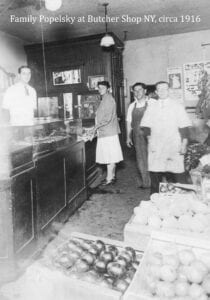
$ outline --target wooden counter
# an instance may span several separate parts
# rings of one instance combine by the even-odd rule
[[[34,255],[41,246],[47,241],[45,237],[50,230],[50,226],[53,221],[64,222],[87,198],[86,190],[85,165],[85,146],[83,141],[69,141],[68,144],[44,155],[40,155],[20,167],[15,168],[8,179],[0,180],[0,277],[0,281],[11,279],[16,275],[16,263],[19,259],[28,258]]]

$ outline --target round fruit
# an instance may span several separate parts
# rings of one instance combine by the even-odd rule
[[[188,268],[187,266],[187,272],[186,274],[189,282],[198,284],[202,282],[204,278],[204,274],[203,273],[200,269],[189,266]]]
[[[204,292],[203,288],[199,285],[197,284],[192,284],[189,288],[189,295],[191,298],[192,299],[196,298],[197,300]]]
[[[99,252],[106,250],[105,249],[105,245],[103,241],[99,240],[98,239],[95,243],[95,245],[97,248]]]
[[[114,257],[112,253],[112,252],[107,251],[103,251],[102,253],[101,251],[100,258],[102,260],[103,260],[108,263],[109,262],[113,261]]]
[[[94,268],[97,272],[101,273],[105,273],[106,272],[107,262],[103,260],[98,259],[98,260],[95,261]]]
[[[114,282],[114,278],[109,276],[105,274],[104,279],[112,285]]]
[[[131,255],[133,262],[136,258],[136,254],[135,250],[131,247],[125,247],[126,252],[127,252]]]
[[[188,295],[189,288],[189,284],[185,281],[179,280],[177,281],[176,281],[174,285],[175,285],[175,294],[178,296],[184,296]]]
[[[121,292],[123,292],[128,288],[129,284],[129,283],[122,279],[118,279],[118,281],[117,279],[113,286],[115,287],[115,289]]]
[[[90,253],[96,256],[98,255],[99,251],[96,245],[93,245],[88,249],[89,253]]]
[[[136,269],[137,269],[140,263],[137,261],[133,261],[132,263],[132,267]]]
[[[195,255],[194,254],[191,250],[183,250],[179,252],[179,259],[182,264],[187,265],[188,265],[196,259]]]
[[[169,282],[173,282],[177,277],[176,269],[173,266],[169,265],[163,265],[160,269],[160,278],[165,281]]]
[[[78,250],[78,244],[74,241],[69,241],[67,245],[69,250],[76,251],[74,250]]]
[[[87,262],[85,260],[81,259],[80,259],[75,263],[74,268],[77,272],[82,272],[80,273],[84,272],[87,272],[89,270],[89,266]]]
[[[116,258],[115,262],[119,263],[120,265],[126,268],[128,264],[127,265],[127,260],[123,257],[120,256]]]
[[[125,268],[118,263],[116,262],[112,262],[108,264],[107,267],[107,271],[109,275],[114,277],[119,278],[123,276],[125,274],[126,270]]]
[[[92,265],[93,264],[95,260],[95,256],[92,254],[88,252],[85,252],[83,256],[82,255],[82,259],[86,261],[89,265]]]
[[[123,250],[120,254],[120,257],[123,257],[127,262],[127,264],[130,264],[132,261],[132,257],[128,252],[124,251]]]
[[[81,256],[79,252],[75,251],[70,252],[68,253],[68,257],[74,261],[78,260],[80,257]]]
[[[112,253],[114,257],[118,255],[119,251],[118,251],[117,247],[113,246],[114,245],[110,245],[107,247],[107,251]]]
[[[207,294],[210,294],[210,275],[209,275],[205,277],[203,281],[202,286],[204,290]]]

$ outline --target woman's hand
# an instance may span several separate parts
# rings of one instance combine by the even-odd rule
[[[96,127],[95,127],[91,130],[90,134],[90,138],[89,138],[91,142],[93,140],[96,135],[97,131]]]

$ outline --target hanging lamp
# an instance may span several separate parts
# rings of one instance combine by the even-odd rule
[[[58,10],[61,6],[62,4],[62,0],[45,0],[45,6],[47,10],[54,11]]]
[[[105,9],[105,32],[106,32],[104,37],[102,38],[100,42],[100,46],[105,47],[109,47],[115,44],[115,42],[112,36],[108,34],[107,29],[108,26],[107,21],[107,7],[109,3],[104,3],[103,5]]]

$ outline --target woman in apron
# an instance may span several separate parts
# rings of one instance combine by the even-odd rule
[[[109,82],[105,81],[98,82],[98,86],[99,94],[103,97],[96,113],[96,123],[95,130],[97,133],[96,159],[96,162],[100,164],[107,164],[107,174],[106,178],[102,184],[105,185],[109,185],[115,183],[116,179],[115,173],[116,169],[116,163],[117,163],[123,160],[122,152],[119,140],[119,136],[120,130],[117,117],[116,110],[116,104],[114,99],[109,92],[110,87]]]

